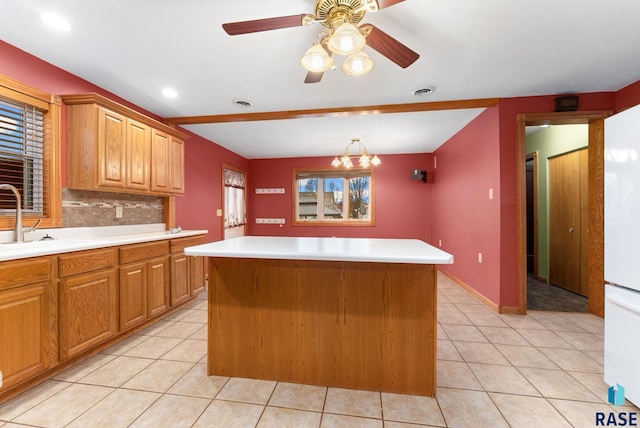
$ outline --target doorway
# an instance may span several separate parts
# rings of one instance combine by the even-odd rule
[[[604,122],[604,118],[611,114],[611,111],[573,112],[551,113],[521,114],[517,115],[517,171],[518,249],[518,313],[526,314],[527,308],[527,243],[526,188],[526,126],[574,124],[588,124],[588,141],[589,155],[587,159],[587,180],[590,191],[586,201],[586,222],[589,233],[586,245],[586,264],[587,288],[589,297],[588,308],[590,312],[600,316],[604,316],[604,285],[603,240],[604,236],[603,219]]]

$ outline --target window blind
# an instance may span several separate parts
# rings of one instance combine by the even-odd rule
[[[40,215],[44,213],[44,202],[45,198],[43,182],[44,172],[44,112],[34,106],[0,100],[0,183],[6,183],[15,186],[21,194],[22,206],[25,213]],[[15,206],[15,198],[12,192],[0,189],[0,215],[13,215]]]

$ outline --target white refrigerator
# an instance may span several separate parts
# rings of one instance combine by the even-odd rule
[[[640,105],[611,116],[605,120],[604,213],[604,268],[605,284],[604,351],[604,381],[611,386],[623,385],[626,399],[640,406]]]

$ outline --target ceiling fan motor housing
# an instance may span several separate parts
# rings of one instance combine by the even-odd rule
[[[369,0],[317,0],[315,7],[316,20],[326,27],[331,29],[335,29],[339,25],[344,22],[349,22],[356,25],[364,18],[366,11],[364,8],[365,3],[369,3]]]

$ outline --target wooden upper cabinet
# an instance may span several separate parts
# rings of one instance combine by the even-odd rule
[[[127,119],[127,188],[137,189],[146,191],[150,190],[150,163],[151,159],[150,155],[151,143],[151,128],[142,123],[129,119]]]
[[[102,190],[129,193],[161,195],[184,194],[184,140],[186,136],[173,128],[96,94],[62,95],[62,100],[67,106],[67,184],[69,188],[92,190]]]
[[[127,128],[126,117],[102,108],[97,108],[98,122],[97,136],[98,146],[98,156],[99,168],[97,181],[99,186],[105,186],[121,188],[126,186],[125,174]]]
[[[184,194],[184,141],[178,138],[157,130],[153,130],[152,135],[152,163],[151,188],[153,192],[157,192],[175,194]]]
[[[170,141],[170,186],[171,184],[170,192],[176,194],[184,194],[184,141],[176,138],[172,137]]]

